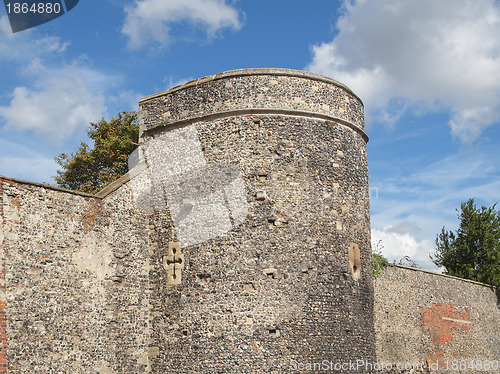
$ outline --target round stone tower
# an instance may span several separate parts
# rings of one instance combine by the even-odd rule
[[[279,373],[309,368],[350,372],[344,364],[358,360],[374,363],[373,296],[370,236],[368,173],[362,102],[348,87],[330,78],[307,72],[284,69],[245,69],[226,72],[196,80],[140,100],[141,152],[139,160],[145,160],[147,178],[134,178],[137,202],[154,210],[150,231],[154,237],[150,250],[152,270],[149,275],[152,286],[149,362],[151,372],[180,373]]]

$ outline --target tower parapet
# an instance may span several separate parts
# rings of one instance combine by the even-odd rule
[[[360,99],[345,85],[333,79],[317,74],[298,70],[262,68],[263,69],[243,69],[229,71],[191,81],[183,85],[175,87],[167,91],[145,97],[141,101],[141,133],[148,133],[155,129],[159,130],[163,127],[176,124],[243,114],[275,114],[308,116],[341,122],[359,132],[365,139],[364,126],[363,105]]]

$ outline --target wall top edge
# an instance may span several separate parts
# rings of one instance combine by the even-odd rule
[[[88,193],[67,189],[52,185],[48,184],[29,181],[24,180],[15,178],[7,177],[0,174],[0,180],[17,183],[18,184],[22,184],[45,188],[51,190],[82,196],[84,197],[99,198],[98,196]]]
[[[471,280],[457,277],[432,271],[418,268],[401,265],[388,263],[388,266],[402,269],[425,273],[432,275],[448,278],[465,282],[477,285],[494,289],[498,289],[495,286],[476,281]]]
[[[165,91],[150,95],[142,98],[139,102],[139,104],[162,96],[205,83],[213,81],[232,77],[264,75],[275,76],[283,76],[305,78],[335,85],[341,88],[359,100],[363,104],[362,100],[346,85],[332,78],[319,74],[306,71],[281,68],[249,68],[247,69],[241,69],[231,70],[193,80]]]

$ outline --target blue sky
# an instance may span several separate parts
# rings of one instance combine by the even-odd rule
[[[371,191],[372,238],[375,243],[382,239],[382,252],[392,261],[408,255],[424,268],[434,269],[428,254],[433,251],[435,236],[443,227],[456,230],[458,223],[456,209],[462,202],[474,196],[479,204],[491,205],[499,201],[500,181],[500,37],[500,2],[496,0],[372,0],[368,1],[228,0],[113,0],[83,1],[65,15],[36,28],[12,34],[4,8],[0,12],[0,174],[33,181],[53,183],[57,168],[53,158],[60,153],[73,151],[81,140],[86,140],[85,130],[90,122],[114,115],[120,110],[136,110],[141,97],[164,90],[192,79],[236,68],[275,67],[307,70],[326,75],[345,83],[361,97],[365,104]]]

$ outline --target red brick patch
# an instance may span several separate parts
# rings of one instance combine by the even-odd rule
[[[422,328],[424,332],[429,332],[430,335],[435,347],[435,353],[429,352],[427,356],[427,362],[443,362],[444,358],[443,345],[452,341],[453,337],[452,333],[452,329],[460,329],[469,330],[471,326],[470,317],[470,307],[466,307],[463,311],[458,312],[452,304],[432,304],[432,308],[420,307],[420,311],[422,316]]]

